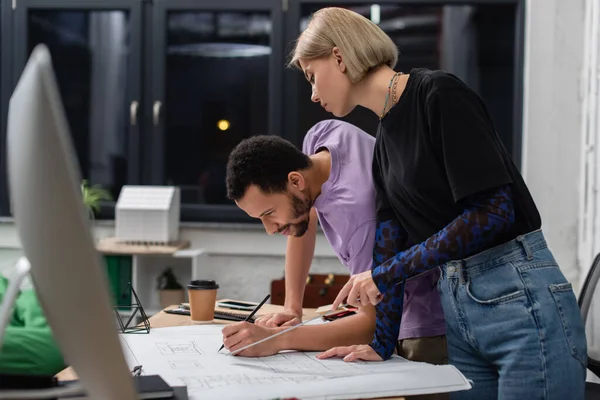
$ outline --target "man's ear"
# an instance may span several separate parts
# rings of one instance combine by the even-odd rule
[[[305,189],[306,183],[304,176],[300,173],[296,171],[293,171],[288,174],[288,183],[289,187],[294,189],[301,190],[301,191]]]
[[[332,50],[332,55],[334,58],[338,67],[342,73],[346,73],[346,67],[343,56],[341,52],[338,47],[334,47]]]

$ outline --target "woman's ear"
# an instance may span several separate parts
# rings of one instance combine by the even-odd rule
[[[341,52],[338,47],[334,47],[332,50],[332,55],[334,58],[336,62],[336,64],[342,73],[346,73],[346,66]]]

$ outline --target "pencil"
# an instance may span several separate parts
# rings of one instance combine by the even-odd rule
[[[267,294],[266,296],[257,306],[246,318],[245,320],[246,322],[249,321],[264,304],[270,297],[270,294]],[[218,351],[219,352],[224,348],[224,344],[222,344]]]

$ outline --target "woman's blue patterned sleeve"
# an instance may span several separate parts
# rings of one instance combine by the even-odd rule
[[[376,318],[376,327],[373,340],[370,345],[383,360],[387,359],[393,354],[395,346],[398,340],[402,317],[404,296],[405,282],[400,282],[391,289],[391,292],[386,295],[383,300],[375,306]]]
[[[392,294],[387,297],[388,302],[380,302],[375,306],[376,318],[376,324],[375,337],[372,343],[381,347],[382,344],[391,344],[393,353],[393,347],[397,341],[403,309],[404,291],[404,283],[395,286]],[[372,269],[392,258],[401,251],[409,247],[409,243],[408,234],[404,227],[397,221],[392,219],[386,221],[378,222],[376,226],[376,237],[373,254],[373,265]],[[375,350],[380,354],[387,354],[387,349],[380,348]],[[388,314],[393,315],[392,319]]]
[[[404,281],[409,278],[432,269],[452,260],[461,259],[480,252],[503,241],[513,224],[515,219],[511,188],[507,185],[469,198],[463,213],[439,232],[423,242],[398,253],[372,270],[372,276],[380,292],[384,295],[377,307],[377,323],[375,337],[370,346],[385,360],[392,355],[400,327],[401,313],[397,312],[398,308],[402,309]]]
[[[373,254],[373,268],[383,263],[408,247],[408,233],[398,221],[391,219],[393,220],[382,221],[378,221],[376,225],[376,233]]]

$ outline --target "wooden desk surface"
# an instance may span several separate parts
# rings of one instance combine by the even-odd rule
[[[109,255],[170,255],[179,250],[187,248],[191,245],[189,241],[180,241],[168,244],[169,245],[145,244],[134,244],[118,242],[115,237],[103,238],[97,243],[96,247],[99,252]]]
[[[171,314],[162,311],[149,318],[151,329],[156,328],[180,326],[188,326],[193,324],[188,316]],[[56,375],[59,380],[68,380],[77,379],[77,376],[70,366]],[[257,315],[261,315],[281,311],[284,307],[276,305],[266,304],[257,312]],[[317,315],[315,309],[303,309],[303,320],[310,319]],[[407,400],[411,398],[399,397],[389,397],[385,400]],[[232,323],[231,321],[221,320],[214,320],[215,323],[222,324],[227,324]],[[177,307],[175,305],[167,308],[168,309]]]

